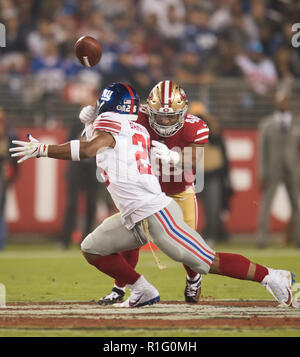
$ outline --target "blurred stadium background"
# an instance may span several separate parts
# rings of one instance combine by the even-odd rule
[[[263,117],[274,110],[274,98],[279,88],[288,88],[292,93],[292,111],[297,114],[300,108],[300,68],[299,63],[300,49],[292,47],[292,25],[300,20],[300,2],[295,0],[79,0],[0,0],[0,22],[6,26],[6,47],[0,48],[0,117],[3,128],[2,141],[8,135],[24,139],[27,132],[48,143],[58,143],[66,140],[82,106],[93,103],[102,87],[114,81],[125,81],[134,86],[144,102],[154,84],[164,79],[173,79],[180,83],[187,93],[190,102],[200,102],[219,122],[226,145],[233,191],[226,221],[230,239],[236,236],[253,236],[257,229],[257,218],[261,194],[259,189],[257,177],[257,128]],[[13,183],[8,187],[5,208],[5,219],[8,231],[8,243],[30,241],[36,236],[40,243],[44,239],[57,240],[61,230],[66,202],[66,163],[53,160],[30,160],[21,165],[16,172],[16,167],[3,158],[3,167]],[[90,35],[99,40],[103,47],[103,57],[98,65],[90,69],[83,67],[74,56],[73,45],[81,35]],[[290,208],[285,189],[279,185],[272,207],[271,230],[288,239]],[[101,184],[99,184],[97,224],[114,209]],[[86,208],[83,195],[78,207],[79,213],[78,226],[79,238]],[[205,219],[199,194],[199,231],[203,228]]]

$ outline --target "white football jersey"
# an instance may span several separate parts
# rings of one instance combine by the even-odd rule
[[[139,221],[153,214],[168,205],[172,200],[162,192],[157,176],[153,175],[151,170],[149,150],[150,150],[150,136],[146,128],[138,124],[131,120],[132,116],[110,112],[105,112],[98,116],[93,125],[93,134],[97,130],[106,131],[113,135],[115,142],[115,147],[103,148],[99,150],[96,156],[97,167],[98,167],[114,202],[121,214],[122,220],[126,228],[130,229]]]

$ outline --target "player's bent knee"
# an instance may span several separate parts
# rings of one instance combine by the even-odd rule
[[[93,239],[92,234],[88,234],[90,235],[87,235],[85,239],[81,242],[81,251],[85,253],[92,253],[93,247]]]

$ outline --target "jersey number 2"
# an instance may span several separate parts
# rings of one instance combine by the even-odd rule
[[[147,140],[142,134],[135,133],[132,137],[132,142],[133,144],[142,148],[142,150],[135,153],[135,157],[137,162],[137,166],[140,173],[141,174],[151,174],[151,167],[149,163],[148,165],[146,161],[150,162],[149,161],[149,154],[150,140],[147,136]],[[145,160],[143,164],[142,160]]]

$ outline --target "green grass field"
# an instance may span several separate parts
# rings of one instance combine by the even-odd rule
[[[5,285],[7,302],[28,301],[32,302],[41,301],[74,300],[95,301],[110,291],[112,284],[112,279],[100,273],[86,262],[76,246],[67,251],[60,251],[55,244],[44,244],[42,245],[8,245],[4,251],[0,253],[0,283]],[[164,255],[158,252],[158,256],[162,263],[168,267],[164,270],[158,269],[150,252],[141,250],[137,271],[143,275],[156,286],[160,293],[162,301],[171,300],[183,300],[183,292],[185,284],[185,272],[181,264],[174,262]],[[145,330],[79,330],[63,330],[5,329],[1,328],[0,336],[133,336],[191,336],[232,336],[232,330],[225,330],[206,329],[200,330]],[[273,300],[272,296],[262,287],[256,283],[231,279],[215,275],[208,275],[203,277],[202,292],[201,298],[249,300],[249,299],[264,300]],[[300,278],[300,250],[293,247],[280,248],[276,246],[263,250],[256,249],[252,244],[235,244],[219,245],[214,248],[218,251],[235,252],[244,255],[255,262],[271,267],[291,270],[296,276]],[[234,336],[300,336],[300,331],[296,329],[286,330],[265,329],[241,330],[235,331]]]

